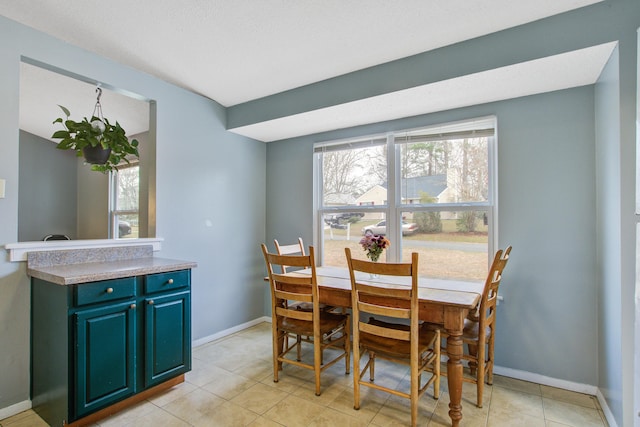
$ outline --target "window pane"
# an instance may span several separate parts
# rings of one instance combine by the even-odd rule
[[[112,213],[113,222],[112,227],[112,234],[120,238],[139,238],[139,166],[136,165],[128,167],[124,167],[112,176],[115,190],[114,201],[114,209]]]
[[[385,222],[385,215],[382,213],[368,213],[364,216],[356,215],[349,215],[347,220],[339,219],[339,223],[335,223],[335,214],[326,214],[323,235],[324,260],[323,265],[328,266],[347,267],[344,247],[349,247],[354,258],[367,260],[363,247],[359,243],[363,235],[365,229],[374,227],[378,232],[383,226],[379,224]],[[381,261],[385,260],[386,253],[382,256]]]
[[[480,137],[440,140],[431,140],[426,135],[421,142],[419,136],[412,135],[410,140],[418,142],[402,143],[400,156],[401,166],[401,196],[402,204],[422,204],[484,202],[488,201],[488,182],[489,178],[488,163],[488,137]],[[410,139],[404,135],[400,140]]]
[[[119,238],[139,238],[139,214],[115,214],[115,220]]]
[[[323,190],[323,207],[340,206],[379,206],[387,203],[387,190],[386,186],[387,178],[386,146],[382,145],[369,147],[321,152],[322,162]]]
[[[420,275],[436,278],[485,281],[488,270],[488,229],[486,213],[482,211],[437,211],[433,212],[406,212],[402,214],[404,218],[402,244],[402,262],[410,262],[412,252],[419,252]]]
[[[138,165],[133,167],[125,168],[120,169],[117,173],[117,196],[115,209],[119,211],[128,210],[133,210],[137,211],[139,208],[139,169]]]

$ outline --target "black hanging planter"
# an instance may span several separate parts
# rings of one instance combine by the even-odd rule
[[[95,147],[89,146],[83,147],[83,154],[85,159],[87,163],[92,164],[105,164],[109,158],[111,152],[111,148],[104,149],[99,145]]]

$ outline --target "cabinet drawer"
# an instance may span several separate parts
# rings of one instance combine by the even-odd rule
[[[175,271],[163,273],[151,274],[146,277],[144,289],[145,293],[150,293],[159,292],[176,289],[187,287],[190,285],[190,270],[182,270],[180,271]]]
[[[128,278],[116,279],[77,285],[75,288],[75,306],[105,302],[135,296],[136,292],[136,277],[130,277]]]

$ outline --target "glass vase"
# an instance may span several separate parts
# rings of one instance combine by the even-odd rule
[[[370,279],[375,279],[379,278],[379,274],[375,273],[369,273]],[[371,261],[375,263],[379,262],[378,261],[378,258],[370,258]]]

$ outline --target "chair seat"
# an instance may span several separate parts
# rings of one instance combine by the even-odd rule
[[[477,340],[479,336],[479,322],[474,321],[467,319],[465,319],[464,327],[463,332],[463,339],[473,340]],[[486,326],[486,339],[488,340],[491,335],[491,328]]]
[[[297,335],[312,336],[314,335],[313,326],[313,322],[285,317],[280,319],[280,323],[279,328],[290,333]],[[338,328],[348,319],[348,315],[343,315],[325,312],[320,312],[320,321],[319,325],[321,334],[327,334]]]
[[[409,341],[402,340],[391,338],[386,338],[362,332],[360,335],[360,343],[362,348],[368,350],[383,354],[389,355],[396,358],[402,358],[409,359],[411,350]],[[421,328],[419,336],[418,351],[420,355],[429,349],[435,335],[435,331]],[[379,320],[374,318],[370,318],[368,323],[373,325],[396,329],[400,330],[409,331],[410,329],[409,325],[392,323]]]
[[[313,311],[313,304],[311,303],[304,302],[300,302],[292,305],[291,308],[295,308],[294,307],[298,310],[302,311],[311,312]],[[318,308],[322,311],[331,311],[335,309],[335,307],[329,306],[325,304],[320,303]]]

